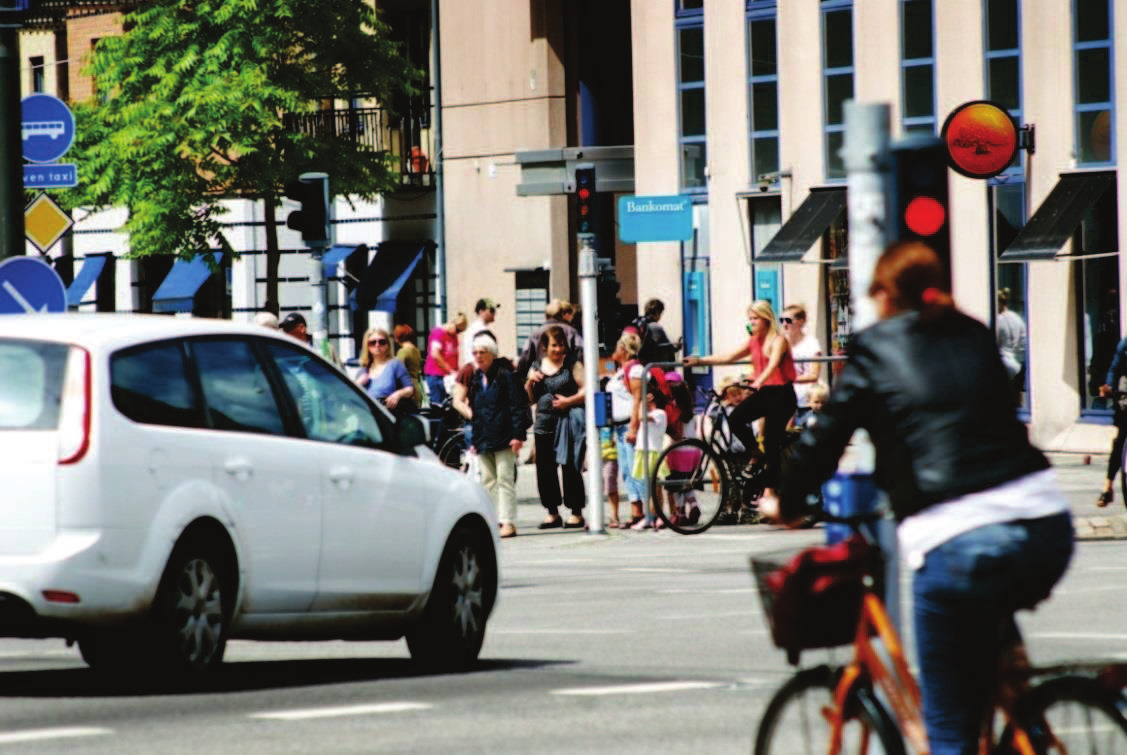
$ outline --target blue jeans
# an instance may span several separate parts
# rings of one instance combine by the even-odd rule
[[[618,457],[618,467],[623,480],[623,491],[628,502],[645,502],[645,494],[643,481],[637,479],[632,476],[632,471],[634,467],[634,459],[635,449],[633,444],[626,441],[626,435],[629,429],[629,423],[613,427]]]
[[[443,377],[434,375],[424,375],[430,403],[435,406],[439,405],[447,398],[447,393],[445,389]]]
[[[1069,513],[1029,520],[1019,520],[981,527],[958,536],[929,551],[913,582],[913,611],[923,699],[923,711],[932,755],[975,755],[980,723],[995,683],[999,654],[1007,642],[1019,637],[1012,615],[1019,608],[1029,608],[1046,597],[1065,571],[1073,550],[1073,532]]]

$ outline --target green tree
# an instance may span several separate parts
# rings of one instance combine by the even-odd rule
[[[275,221],[280,187],[306,170],[329,172],[333,193],[370,199],[395,185],[399,168],[389,154],[349,139],[299,133],[286,127],[285,116],[314,111],[325,99],[367,97],[389,105],[396,93],[415,94],[419,74],[405,59],[372,5],[364,0],[154,0],[125,15],[123,35],[101,38],[93,51],[88,69],[95,82],[96,97],[75,105],[77,139],[72,159],[81,166],[83,185],[67,193],[67,205],[91,207],[127,206],[131,256],[166,254],[188,259],[217,247],[232,252],[221,231],[222,199],[264,200],[267,254],[267,300],[276,303],[279,251]]]

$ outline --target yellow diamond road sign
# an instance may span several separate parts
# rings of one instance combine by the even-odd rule
[[[25,209],[25,236],[43,253],[60,240],[73,224],[73,220],[47,195],[42,193]]]

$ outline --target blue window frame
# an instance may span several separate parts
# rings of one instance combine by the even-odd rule
[[[707,163],[705,66],[705,55],[703,19],[703,1],[677,0],[675,19],[678,58],[679,140],[681,155],[681,183],[683,190],[690,193],[707,191],[705,170]]]
[[[852,24],[852,3],[848,0],[821,0],[823,67],[824,87],[823,91],[826,179],[845,179],[844,161],[840,154],[844,139],[844,103],[853,97],[854,87],[854,64]]]
[[[1113,19],[1113,4],[1111,0],[1073,0],[1074,101],[1075,149],[1077,161],[1082,164],[1113,164],[1115,160],[1114,117],[1113,95],[1114,89],[1113,71],[1114,49],[1112,39]]]
[[[774,0],[749,0],[747,7],[747,56],[751,176],[753,181],[764,175],[779,173],[779,124],[776,4]]]
[[[936,134],[934,30],[933,0],[901,0],[901,122],[904,133],[920,132]]]
[[[985,86],[986,98],[1004,107],[1020,126],[1023,121],[1021,34],[1021,0],[986,0],[984,20]],[[1019,149],[1005,176],[991,181],[995,184],[1008,182],[1023,177],[1024,151]]]

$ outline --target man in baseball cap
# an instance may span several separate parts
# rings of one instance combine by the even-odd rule
[[[295,312],[290,312],[279,324],[279,328],[284,332],[298,340],[304,343],[310,343],[311,339],[308,333],[307,323],[304,317],[300,314]]]
[[[481,298],[476,302],[475,309],[476,317],[468,326],[466,331],[461,340],[461,364],[473,363],[472,352],[472,344],[475,336],[482,331],[489,329],[495,319],[496,311],[500,306],[492,298]]]

